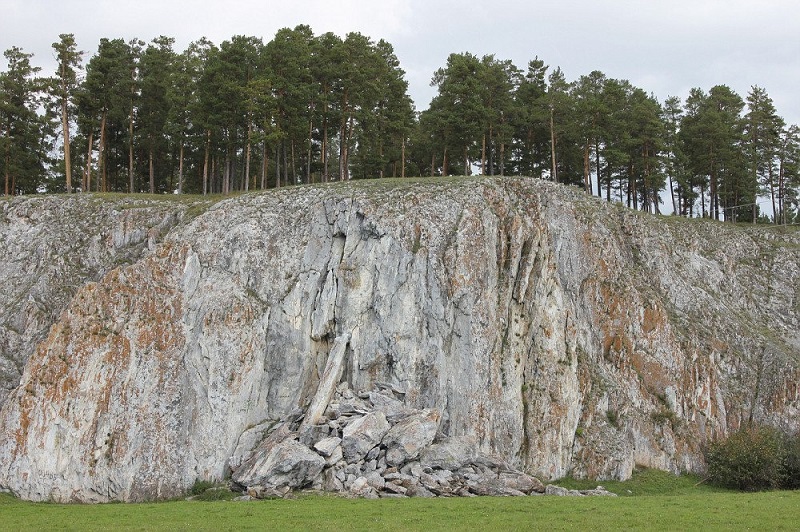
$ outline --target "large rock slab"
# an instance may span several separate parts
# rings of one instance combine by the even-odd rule
[[[298,489],[312,484],[321,473],[326,464],[325,459],[295,439],[296,435],[283,426],[270,435],[258,448],[251,459],[235,472],[233,476],[233,481],[244,487],[257,486],[267,490],[271,493],[280,488]]]
[[[421,451],[431,445],[437,433],[441,415],[438,410],[426,410],[417,414],[413,414],[403,419],[393,426],[382,439],[382,444],[386,449],[386,461],[389,466],[397,466],[418,457]]]
[[[344,429],[341,444],[344,457],[348,462],[355,462],[366,456],[374,447],[378,445],[389,430],[390,426],[385,416],[382,412],[372,412],[349,423]]]
[[[456,437],[440,443],[432,445],[425,449],[420,456],[420,462],[422,466],[427,467],[454,471],[474,462],[478,457],[477,443],[473,437]]]

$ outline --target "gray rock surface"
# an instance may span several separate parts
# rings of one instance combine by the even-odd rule
[[[416,414],[409,415],[398,422],[387,432],[382,441],[382,445],[386,447],[386,463],[390,466],[397,466],[416,458],[421,451],[432,444],[437,433],[440,417],[440,413],[436,410],[426,410]]]
[[[0,277],[3,281],[0,285],[0,406],[19,383],[25,364],[79,289],[87,283],[99,281],[109,270],[137,261],[151,251],[169,231],[189,218],[186,214],[203,210],[212,202],[195,200],[177,201],[167,197],[157,200],[137,198],[106,197],[90,195],[37,197],[21,197],[0,200]]]
[[[389,430],[390,426],[385,416],[382,412],[372,412],[351,422],[344,428],[341,442],[344,458],[349,462],[355,462],[365,457],[372,449],[378,445]]]
[[[326,464],[325,459],[296,440],[296,433],[290,431],[288,424],[283,424],[263,441],[254,452],[252,457],[234,472],[233,481],[249,488],[256,487],[271,496],[284,488],[297,489],[310,486],[321,473]]]
[[[10,245],[0,251],[0,268],[6,281],[0,288],[0,368],[7,396],[0,409],[0,485],[27,499],[65,501],[145,500],[178,496],[198,479],[222,479],[228,470],[252,459],[258,433],[249,430],[306,410],[317,393],[336,337],[349,334],[340,381],[363,393],[337,396],[319,421],[340,432],[365,415],[370,393],[382,393],[387,424],[401,421],[410,410],[439,410],[438,445],[460,438],[485,456],[543,480],[570,475],[625,479],[637,465],[673,471],[701,471],[703,444],[751,419],[797,430],[800,406],[796,383],[800,380],[800,237],[795,231],[645,216],[586,196],[578,191],[533,179],[507,178],[388,183],[383,181],[285,189],[223,200],[187,223],[187,206],[162,204],[153,210],[111,209],[90,199],[36,198],[0,202],[0,233]],[[421,486],[433,494],[470,493],[461,473],[435,471],[420,452]],[[362,475],[338,469],[322,457],[326,484],[348,488]],[[74,230],[66,210],[89,221]],[[368,461],[388,467],[386,450]]]

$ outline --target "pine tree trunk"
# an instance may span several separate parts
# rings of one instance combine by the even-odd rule
[[[554,182],[558,182],[557,168],[556,161],[556,141],[554,125],[554,111],[551,105],[550,112],[550,120],[551,154],[551,165],[552,173],[551,178]]]
[[[86,192],[90,191],[91,185],[91,168],[93,148],[93,128],[89,134],[87,145],[87,156],[86,169],[82,185],[82,191]]]
[[[778,218],[777,213],[778,213],[776,201],[776,197],[773,168],[772,161],[769,164],[769,182],[773,213],[773,223],[776,224],[778,223]],[[754,224],[756,222],[754,214]],[[755,212],[755,205],[754,210]]]
[[[179,150],[179,165],[178,188],[178,195],[183,194],[183,174],[184,152],[184,144],[182,139]]]
[[[276,183],[275,188],[280,188],[281,184],[280,157],[280,145],[276,145],[275,152],[275,171]]]
[[[504,142],[500,142],[500,176],[504,176],[505,152],[505,146],[506,146]]]
[[[283,152],[282,155],[283,173],[283,182],[285,186],[289,186],[289,168],[287,154],[286,144],[285,139],[282,143],[282,148]]]
[[[328,146],[328,138],[327,115],[323,121],[323,128],[322,153],[321,153],[323,165],[323,181],[326,182],[330,181],[329,174],[329,169]],[[327,104],[326,106],[326,113],[327,111]]]
[[[102,113],[99,146],[99,159],[98,164],[100,172],[97,189],[99,190],[105,191],[106,177],[106,164],[105,151],[106,145],[105,137],[106,115],[106,111]]]
[[[266,147],[266,142],[262,142],[262,155],[261,176],[261,181],[260,190],[266,190],[266,183],[267,171],[268,159],[267,161],[268,153]]]
[[[591,188],[590,173],[590,161],[589,145],[588,138],[584,145],[583,162],[583,170],[584,184],[585,190],[588,194],[592,194]]]
[[[484,134],[482,138],[481,162],[481,175],[487,175],[486,168],[486,135]]]
[[[672,172],[671,161],[668,161],[668,168],[670,168],[668,172],[668,180],[670,189],[671,199],[673,208],[673,212],[676,216],[679,214],[677,209],[676,200],[675,188],[674,188]]]
[[[312,164],[313,130],[313,120],[310,120],[309,127],[308,143],[307,158],[307,174],[306,181],[309,183],[313,183],[312,172]]]
[[[293,138],[290,144],[291,165],[293,184],[298,184],[295,150],[295,141]]]
[[[153,141],[151,137],[148,153],[148,159],[149,181],[149,190],[150,194],[155,194],[154,166],[154,156]]]
[[[252,126],[252,122],[250,120],[248,123],[248,129],[246,145],[245,164],[245,178],[243,183],[245,192],[249,191],[250,173],[251,149]]]
[[[4,174],[5,180],[5,196],[8,197],[10,189],[10,147],[7,147],[5,157],[5,170]]]
[[[205,148],[204,160],[203,171],[203,194],[204,196],[208,194],[208,187],[209,165],[209,158],[210,144],[211,130],[207,130],[207,140]]]
[[[222,191],[223,195],[228,195],[230,192],[230,179],[231,167],[230,152],[230,148],[226,149],[224,165],[223,172],[223,176]]]
[[[405,167],[406,149],[406,145],[405,136],[404,136],[402,141],[401,154],[401,178],[405,178]]]
[[[134,193],[134,154],[133,131],[133,107],[131,107],[131,113],[129,119],[129,190],[130,193]],[[152,138],[151,140],[151,153],[152,151]],[[152,152],[150,156],[152,159]],[[151,186],[152,189],[152,183]]]
[[[68,118],[68,104],[66,95],[64,95],[62,99],[61,112],[62,110],[62,124],[64,144],[63,152],[64,152],[65,173],[66,185],[66,193],[72,193],[72,173],[71,162],[70,139],[69,123]],[[67,87],[62,87],[65,92]]]
[[[786,224],[786,219],[784,206],[785,186],[784,178],[785,174],[784,167],[784,162],[781,158],[780,162],[778,178],[778,199],[779,221],[780,224]]]

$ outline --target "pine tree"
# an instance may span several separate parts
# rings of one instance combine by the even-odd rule
[[[59,102],[63,137],[63,146],[65,177],[65,186],[68,193],[72,192],[73,187],[72,180],[72,164],[70,138],[70,119],[74,96],[77,86],[77,74],[81,64],[82,52],[78,50],[73,34],[59,34],[60,41],[51,45],[56,52],[58,63],[53,93]]]
[[[166,159],[167,120],[170,114],[172,86],[175,81],[174,76],[175,54],[172,49],[174,39],[162,36],[153,40],[141,54],[139,61],[139,72],[140,94],[137,108],[138,134],[147,153],[148,187],[150,193],[168,191],[168,184],[162,181],[156,183],[156,165],[161,168],[159,174],[163,176]]]
[[[513,124],[514,124],[514,157],[517,164],[516,170],[518,174],[542,177],[544,170],[549,167],[549,107],[547,101],[547,84],[546,75],[548,68],[538,57],[528,63],[528,69],[515,93]]]
[[[774,223],[779,223],[779,192],[777,159],[780,142],[780,134],[784,127],[784,121],[778,116],[772,100],[763,88],[753,86],[747,97],[748,112],[745,116],[744,128],[745,140],[745,145],[751,178],[750,182],[754,185],[758,184],[770,196]],[[752,216],[754,222],[757,214],[757,207],[754,200],[752,207]],[[749,195],[755,196],[755,191],[749,191]]]
[[[0,171],[3,175],[5,196],[21,193],[35,193],[44,182],[47,159],[43,142],[44,120],[37,112],[41,99],[40,94],[43,84],[35,77],[40,69],[31,65],[32,54],[26,53],[18,47],[13,47],[3,53],[8,63],[8,71],[0,73]]]

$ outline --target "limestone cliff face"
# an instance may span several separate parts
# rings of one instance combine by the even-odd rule
[[[61,197],[34,197],[0,201],[0,307],[0,405],[18,384],[26,361],[79,289],[88,282],[96,281],[113,268],[136,261],[156,245],[170,229],[181,222],[189,209],[202,210],[210,201],[180,202],[167,198],[156,201],[138,198],[101,198],[89,195],[74,195]]]
[[[471,437],[486,451],[538,477],[582,476],[627,478],[636,464],[676,471],[702,469],[702,443],[751,419],[797,429],[800,404],[800,234],[768,228],[731,227],[718,223],[647,217],[587,197],[579,192],[530,178],[388,183],[379,181],[320,187],[302,187],[224,200],[188,223],[172,223],[163,241],[146,252],[82,285],[56,315],[41,318],[49,333],[38,342],[21,343],[8,358],[27,362],[18,384],[0,409],[0,485],[26,498],[71,501],[141,500],[176,496],[199,479],[223,478],[258,442],[257,433],[313,399],[335,338],[349,337],[342,379],[355,391],[387,386],[404,395],[408,407],[441,411],[438,430],[443,437]],[[30,248],[42,245],[32,234]]]

